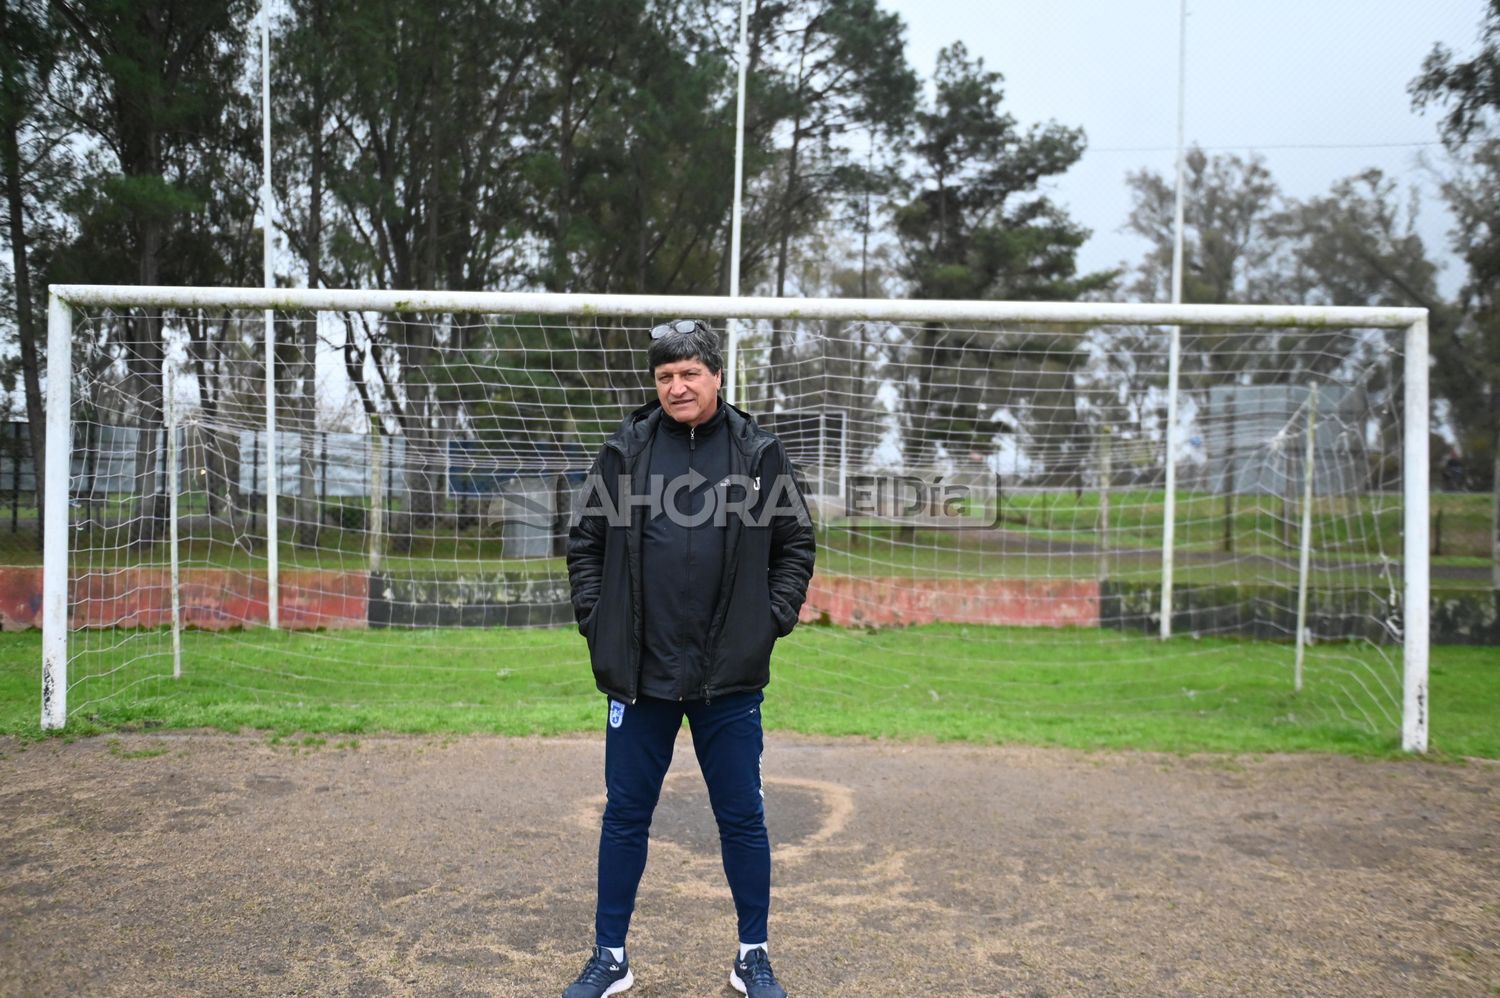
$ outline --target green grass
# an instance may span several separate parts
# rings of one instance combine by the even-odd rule
[[[1304,693],[1291,691],[1292,648],[1279,643],[1181,638],[1170,642],[1100,630],[1048,630],[934,625],[877,631],[806,626],[778,646],[765,714],[772,728],[818,734],[1172,751],[1397,753],[1400,679],[1395,650],[1358,645],[1324,645],[1310,649]],[[603,718],[603,700],[593,689],[582,640],[570,630],[451,630],[418,632],[273,633],[260,631],[184,634],[184,678],[170,680],[169,636],[162,632],[89,632],[78,636],[68,733],[174,728],[255,729],[314,737],[396,732],[547,734],[598,730]],[[1447,755],[1500,756],[1500,657],[1487,648],[1437,647],[1432,656],[1432,748]],[[40,637],[27,632],[0,635],[0,732],[30,736],[38,732]]]
[[[1101,570],[1092,546],[1101,540],[1100,493],[1059,491],[1007,493],[998,514],[1000,530],[916,531],[910,535],[887,529],[855,534],[838,527],[822,530],[821,570],[850,575],[949,575],[1021,578],[1050,577],[1094,578]],[[1183,585],[1295,581],[1300,509],[1267,496],[1237,496],[1227,516],[1223,497],[1182,490],[1177,495],[1177,578]],[[1357,498],[1320,498],[1312,506],[1316,573],[1329,587],[1366,581],[1381,556],[1399,557],[1401,550],[1401,497],[1394,495],[1370,495]],[[560,560],[507,558],[497,530],[457,529],[451,524],[388,543],[383,564],[391,572],[476,571],[535,575],[559,572]],[[1434,575],[1446,588],[1482,588],[1489,585],[1481,570],[1489,564],[1490,496],[1481,494],[1436,492],[1431,495]],[[1114,552],[1105,573],[1111,578],[1143,581],[1159,574],[1164,498],[1161,490],[1133,489],[1111,492],[1107,545]],[[355,516],[331,515],[315,549],[293,544],[290,524],[283,524],[279,558],[284,569],[362,570],[369,564],[361,505],[341,500]],[[182,544],[182,563],[264,571],[265,550],[240,548],[221,526],[208,534],[201,492],[182,496],[182,516],[190,518]],[[0,561],[21,566],[40,563],[33,519],[22,518],[20,532],[7,536],[0,528]],[[75,550],[116,550],[128,540],[122,527],[95,527],[75,535]],[[132,516],[134,500],[112,499],[91,512],[98,522],[118,524]],[[167,564],[166,544],[139,547],[131,556],[134,564]],[[1067,544],[1086,546],[1076,554],[1064,553]]]

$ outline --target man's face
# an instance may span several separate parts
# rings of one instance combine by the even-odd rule
[[[699,425],[714,415],[717,405],[717,396],[722,380],[722,373],[714,375],[700,359],[692,359],[662,364],[655,369],[656,386],[659,399],[666,413],[678,422],[692,426]]]

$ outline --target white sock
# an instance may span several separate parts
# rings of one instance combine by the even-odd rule
[[[753,949],[759,948],[768,951],[767,943],[748,944],[741,942],[739,945],[739,959],[742,959]]]
[[[616,962],[623,962],[625,958],[625,949],[622,947],[607,947],[601,946],[600,948],[605,949]]]

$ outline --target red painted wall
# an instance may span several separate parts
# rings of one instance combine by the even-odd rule
[[[154,567],[76,574],[74,578],[71,625],[75,627],[155,627],[171,625],[170,570]],[[288,629],[363,628],[368,624],[368,574],[363,572],[312,571],[296,570],[281,573],[280,625]],[[268,615],[265,576],[241,570],[190,568],[180,571],[183,626],[214,630],[265,623]],[[31,567],[0,567],[0,626],[7,630],[41,626],[42,569]]]
[[[1099,585],[1092,580],[1055,580],[945,579],[897,577],[814,576],[800,618],[806,622],[817,621],[825,612],[833,624],[841,626],[889,626],[943,622],[1036,627],[1099,626]]]
[[[825,614],[839,626],[897,626],[938,622],[1044,627],[1099,626],[1099,587],[1093,580],[1005,580],[814,576],[801,617],[814,622]],[[158,627],[170,625],[170,573],[166,568],[152,567],[79,574],[73,579],[73,627]],[[368,623],[368,573],[295,570],[281,574],[281,625],[290,629],[366,627]],[[263,575],[239,570],[193,568],[181,570],[183,625],[212,630],[259,624],[266,622],[266,588]],[[0,626],[7,630],[41,626],[42,569],[38,567],[0,567]]]

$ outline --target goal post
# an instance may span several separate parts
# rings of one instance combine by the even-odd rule
[[[1404,539],[1404,610],[1402,743],[1404,751],[1425,752],[1428,744],[1430,587],[1429,488],[1428,478],[1430,433],[1428,320],[1425,308],[1412,316],[1405,329],[1404,372],[1404,414],[1406,431],[1403,438]]]
[[[76,532],[68,522],[75,482],[81,474],[97,474],[102,445],[74,438],[75,413],[80,404],[72,395],[80,375],[72,369],[74,315],[245,315],[244,328],[227,341],[244,364],[262,364],[259,374],[267,386],[258,404],[249,387],[232,401],[247,412],[219,412],[212,439],[242,439],[272,455],[264,468],[237,472],[232,490],[258,496],[258,508],[227,512],[222,537],[200,538],[196,550],[212,549],[224,565],[243,565],[257,528],[244,526],[235,516],[263,517],[271,544],[249,574],[259,574],[263,617],[234,625],[297,629],[296,582],[289,583],[285,561],[277,568],[277,524],[287,504],[310,500],[308,471],[315,445],[323,452],[361,454],[363,489],[349,485],[351,499],[339,505],[339,474],[320,479],[316,533],[326,516],[343,517],[363,529],[369,520],[389,533],[390,504],[419,501],[397,475],[368,484],[371,459],[409,468],[408,479],[439,498],[420,501],[458,504],[448,515],[457,532],[504,500],[507,509],[525,508],[528,483],[576,475],[576,455],[533,448],[525,454],[492,459],[494,484],[457,496],[433,484],[447,474],[446,441],[404,439],[404,449],[380,445],[384,433],[406,433],[402,414],[381,407],[403,404],[407,387],[390,382],[391,365],[423,365],[426,353],[435,369],[450,363],[454,372],[423,388],[430,409],[467,433],[483,419],[509,420],[508,426],[549,427],[553,423],[591,427],[574,435],[597,446],[597,430],[619,411],[616,399],[640,398],[639,364],[603,348],[587,392],[605,401],[580,403],[577,408],[547,409],[568,394],[572,380],[560,365],[579,356],[575,341],[548,336],[591,323],[627,334],[656,320],[686,315],[731,324],[736,331],[725,384],[734,384],[736,400],[753,411],[844,410],[859,378],[860,409],[838,419],[843,437],[833,470],[821,469],[839,482],[840,499],[846,469],[910,474],[913,463],[968,483],[986,474],[999,482],[988,492],[970,490],[965,515],[985,515],[991,532],[950,548],[948,527],[926,519],[863,527],[851,520],[833,574],[861,575],[870,586],[924,575],[958,585],[984,560],[983,573],[1003,573],[1017,567],[1020,572],[1050,579],[1101,575],[1127,561],[1147,563],[1146,550],[1155,545],[1156,586],[1136,587],[1128,598],[1154,601],[1148,627],[1166,636],[1185,609],[1170,602],[1182,592],[1185,567],[1173,555],[1184,550],[1178,530],[1206,532],[1201,513],[1183,512],[1179,492],[1201,490],[1210,476],[1203,455],[1194,452],[1191,468],[1180,467],[1193,436],[1182,421],[1226,432],[1206,409],[1207,390],[1289,382],[1285,371],[1265,372],[1248,341],[1236,347],[1239,367],[1213,371],[1192,351],[1211,349],[1205,334],[1184,343],[1182,397],[1162,388],[1163,377],[1143,374],[1145,355],[1111,345],[1114,374],[1089,373],[1103,347],[1084,335],[1094,329],[1384,331],[1395,345],[1370,363],[1384,366],[1362,383],[1361,351],[1373,350],[1356,336],[1340,341],[1338,348],[1309,347],[1307,368],[1319,377],[1345,379],[1350,410],[1341,447],[1367,449],[1368,439],[1399,423],[1400,602],[1382,610],[1392,647],[1399,647],[1401,745],[1408,751],[1426,751],[1428,613],[1428,351],[1426,310],[1318,307],[53,285],[49,310],[48,439],[43,624],[42,728],[62,728],[69,716],[69,637],[85,628],[126,626],[101,617],[84,621],[73,576],[94,566],[118,581],[143,545],[91,520],[89,550],[72,549]],[[1365,480],[1395,484],[1378,466],[1339,498],[1314,497],[1302,451],[1281,459],[1283,503],[1301,504],[1299,517],[1282,516],[1268,528],[1258,520],[1245,528],[1263,533],[1267,551],[1277,530],[1283,544],[1292,533],[1318,529],[1313,504],[1325,503],[1324,528],[1369,543],[1342,561],[1313,568],[1328,577],[1359,576],[1365,590],[1377,574],[1391,569],[1377,525],[1382,509],[1371,511],[1356,491]],[[364,393],[364,386],[345,387],[349,406],[361,403],[376,416],[329,430],[310,384],[295,389],[307,397],[303,403],[282,398],[283,386],[306,375],[278,374],[271,338],[274,314],[317,325],[323,340],[339,340],[325,356],[301,358],[308,372],[327,364],[333,378],[342,364],[386,394]],[[131,411],[148,413],[118,432],[118,447],[134,446],[137,468],[166,481],[175,507],[179,434],[186,447],[212,448],[186,426],[174,392],[158,406],[151,399],[130,401]],[[425,316],[438,333],[422,346],[397,336],[387,344],[386,356],[358,349],[360,366],[356,372],[349,345],[369,345],[360,323]],[[470,334],[484,324],[474,317],[512,316],[519,336],[512,357],[482,361],[475,358],[489,347]],[[344,564],[358,554],[362,572],[380,574],[392,563],[414,559],[385,557],[379,565],[366,554],[376,542],[370,539],[330,554],[303,573]],[[1081,504],[1085,492],[1097,490],[1097,506],[1089,509],[1097,536],[1072,525],[1083,516],[1053,512],[1070,491]],[[114,363],[123,372],[102,398],[136,390],[130,358],[79,365],[86,378]],[[1276,584],[1305,601],[1307,585],[1287,582],[1296,578],[1295,558],[1260,555],[1277,563]],[[178,428],[165,439],[172,460],[152,463],[150,451],[168,417]],[[823,350],[817,375],[774,357]],[[207,458],[189,460],[183,476],[228,474]],[[468,536],[426,557],[457,565]],[[1326,709],[1375,717],[1383,708],[1365,703],[1333,705]],[[1098,415],[1114,405],[1133,420],[1129,433]],[[962,601],[962,592],[933,584],[923,598]],[[859,587],[844,578],[827,599],[865,599],[848,595]],[[813,447],[820,455],[835,445],[834,435],[819,429]],[[868,544],[873,536],[893,555],[877,566]],[[194,350],[191,332],[173,334],[178,351]],[[177,516],[171,515],[173,577],[177,575]],[[1236,467],[1226,464],[1222,484],[1232,493],[1236,488]],[[140,369],[177,363],[159,346],[159,355]],[[913,462],[912,440],[926,441],[922,462]],[[442,615],[422,607],[402,607],[405,616]],[[184,580],[205,569],[185,561]],[[1307,537],[1290,548],[1306,559]],[[104,520],[122,503],[106,498]],[[1288,436],[1314,453],[1310,437]],[[158,618],[142,609],[131,623]],[[536,526],[519,513],[518,530]],[[1379,684],[1353,675],[1352,686]],[[264,325],[252,328],[255,312],[265,315]],[[1208,565],[1207,549],[1196,552],[1197,562]],[[1288,688],[1291,686],[1292,656],[1286,658]],[[1359,458],[1377,466],[1386,455]],[[989,345],[997,336],[1009,337],[1003,347]],[[522,333],[540,331],[530,346]],[[92,455],[80,455],[73,448],[96,448]],[[261,405],[254,425],[247,411]],[[184,625],[171,626],[174,644]],[[241,371],[237,387],[253,379]],[[1090,568],[1066,560],[1090,560]]]
[[[46,404],[48,445],[45,452],[43,606],[43,660],[41,726],[44,730],[61,729],[66,722],[69,609],[69,517],[72,422],[71,403],[72,375],[72,304],[54,292],[49,298],[47,367],[48,389]]]

